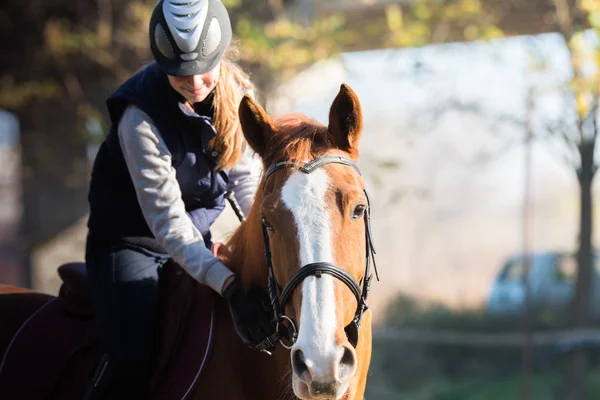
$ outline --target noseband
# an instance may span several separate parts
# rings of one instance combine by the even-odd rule
[[[322,274],[328,274],[341,281],[347,286],[356,298],[357,306],[354,317],[350,324],[345,327],[345,332],[350,343],[356,348],[358,341],[359,329],[364,312],[368,309],[366,301],[370,287],[372,276],[370,272],[370,261],[372,257],[376,277],[379,281],[374,255],[375,255],[370,224],[370,204],[366,189],[364,192],[367,199],[367,207],[364,214],[366,249],[366,260],[365,273],[361,281],[357,282],[347,271],[331,263],[323,262],[311,263],[303,266],[294,274],[282,289],[276,281],[271,256],[270,243],[266,224],[263,218],[262,226],[265,254],[268,271],[268,287],[270,299],[277,324],[277,337],[266,339],[265,347],[271,348],[275,346],[277,339],[286,348],[291,348],[296,341],[298,336],[297,322],[285,315],[285,307],[293,292],[304,279],[310,276],[321,278]],[[351,159],[341,156],[329,154],[319,157],[299,167],[299,171],[308,174],[327,164],[335,163],[349,166],[355,169],[360,175],[360,171],[355,163]],[[272,164],[266,171],[265,180],[277,170],[298,165],[293,161],[283,161]],[[288,342],[288,345],[281,339],[285,338]]]

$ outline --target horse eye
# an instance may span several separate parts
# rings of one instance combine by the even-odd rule
[[[262,217],[262,222],[265,227],[267,230],[268,231],[274,231],[274,229],[272,225],[267,221],[265,217]]]
[[[354,209],[352,217],[354,219],[362,218],[364,215],[366,208],[366,206],[361,204]]]

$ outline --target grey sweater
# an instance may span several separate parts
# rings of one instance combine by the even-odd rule
[[[124,113],[118,127],[118,134],[121,146],[142,212],[149,227],[159,243],[164,247],[172,258],[196,280],[207,285],[220,294],[224,283],[233,273],[206,248],[202,235],[193,224],[186,212],[180,189],[171,160],[171,154],[155,126],[148,115],[135,106],[129,106]],[[229,173],[230,184],[244,213],[248,212],[253,201],[262,170],[260,159],[248,148],[242,159]]]

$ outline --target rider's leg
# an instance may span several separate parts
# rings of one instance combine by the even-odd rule
[[[108,396],[98,398],[131,398],[142,399],[147,388],[154,359],[153,354],[156,326],[156,316],[158,297],[158,279],[160,269],[168,259],[167,255],[130,247],[126,247],[103,253],[88,255],[86,261],[95,313],[99,327],[103,350],[108,356],[105,365],[99,365],[96,376],[101,376],[97,383],[92,382],[89,392]]]

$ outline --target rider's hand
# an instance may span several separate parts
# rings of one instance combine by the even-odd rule
[[[240,282],[236,276],[224,289],[223,296],[228,303],[234,326],[236,331],[243,343],[250,347],[255,348],[266,338],[274,334],[275,330],[274,316],[268,296],[260,289],[251,289],[248,293],[244,293]]]

